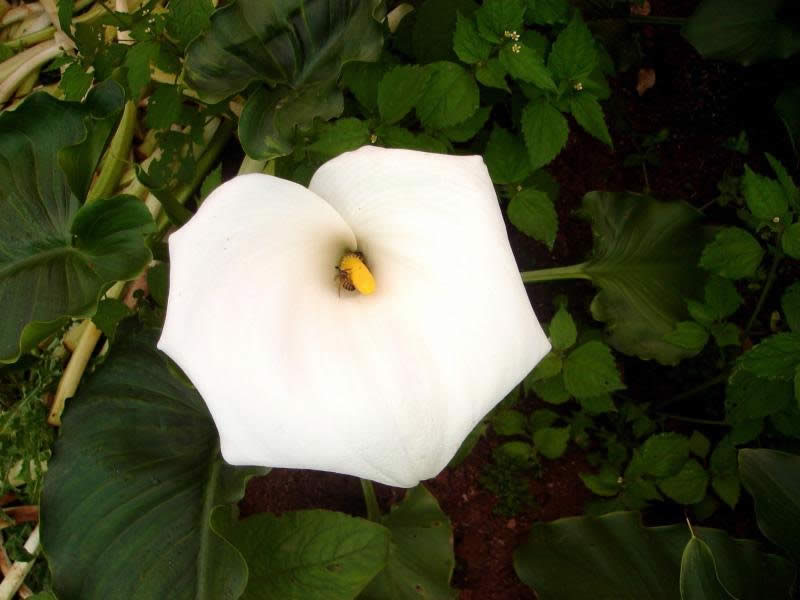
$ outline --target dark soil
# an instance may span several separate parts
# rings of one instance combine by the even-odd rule
[[[591,248],[590,227],[572,215],[584,194],[592,190],[643,191],[645,184],[642,167],[623,167],[624,157],[639,151],[644,137],[667,127],[670,136],[656,150],[661,165],[647,167],[651,195],[664,200],[684,199],[714,219],[726,220],[732,211],[721,211],[710,204],[718,194],[717,184],[726,172],[741,173],[745,161],[761,172],[769,172],[760,149],[767,149],[784,160],[792,155],[787,136],[771,108],[781,88],[782,64],[748,67],[703,60],[683,38],[676,26],[634,25],[629,32],[640,40],[643,61],[612,81],[612,98],[604,104],[615,146],[613,152],[573,124],[567,147],[548,168],[560,185],[559,213],[560,229],[553,251],[509,227],[509,235],[521,270],[583,262]],[[496,516],[492,511],[498,499],[479,485],[479,477],[498,439],[490,432],[459,467],[448,469],[426,484],[452,522],[456,563],[453,585],[460,590],[460,600],[525,600],[537,597],[517,578],[512,566],[513,550],[526,539],[532,523],[581,514],[590,496],[577,474],[590,469],[582,452],[574,448],[559,460],[543,462],[541,476],[529,481],[535,504],[515,517]],[[363,516],[365,512],[360,485],[356,478],[327,473],[274,469],[268,476],[252,480],[240,505],[243,516],[264,511],[280,512],[299,509],[322,508]],[[622,363],[629,396],[655,400],[669,398],[693,385],[691,372],[677,372],[650,362],[626,360]],[[540,320],[547,322],[553,314],[553,297],[568,294],[574,315],[588,324],[593,323],[587,309],[594,289],[585,282],[559,282],[529,286],[530,299]],[[696,1],[651,0],[653,16],[685,17],[691,14]],[[746,129],[753,151],[746,157],[724,147],[722,143]],[[655,68],[656,85],[640,97],[636,90],[638,67]],[[377,486],[378,496],[384,510],[403,497],[403,490]],[[739,524],[731,514],[729,530],[742,534],[753,530],[751,510]]]

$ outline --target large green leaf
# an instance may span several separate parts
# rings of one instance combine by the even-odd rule
[[[618,351],[646,359],[653,358],[663,364],[675,364],[685,357],[692,355],[692,351],[667,342],[663,337],[673,331],[677,323],[688,318],[686,300],[702,297],[705,276],[697,265],[705,239],[704,231],[699,222],[699,213],[685,204],[676,202],[660,202],[647,196],[630,193],[591,192],[584,197],[582,211],[592,224],[594,235],[594,250],[592,259],[580,267],[601,290],[591,303],[591,311],[595,318],[606,323],[609,343]]]
[[[739,465],[742,482],[744,486],[754,499],[759,527],[767,538],[784,549],[795,561],[800,562],[800,456],[766,449],[744,449],[739,452]]]
[[[529,540],[515,552],[514,562],[517,573],[524,582],[537,591],[540,600],[671,600],[680,599],[679,584],[681,557],[691,535],[685,524],[649,528],[642,526],[638,513],[620,512],[598,517],[580,517],[560,519],[551,523],[537,523],[533,525]],[[753,598],[788,599],[794,573],[792,565],[783,558],[763,553],[756,542],[732,539],[725,531],[697,527],[694,534],[708,545],[715,559],[719,579],[728,591],[738,598]]]
[[[455,563],[452,542],[452,528],[449,520],[425,486],[420,485],[408,492],[404,500],[393,508],[390,514],[382,518],[381,523],[391,530],[392,540],[389,562],[386,567],[370,584],[359,598],[363,600],[417,600],[421,598],[432,600],[447,600],[455,597],[455,592],[449,585]]]
[[[214,512],[213,522],[216,529],[241,552],[247,562],[249,573],[247,588],[241,600],[341,600],[355,597],[386,564],[389,549],[390,533],[386,528],[373,522],[336,512],[320,510],[295,511],[280,516],[260,514],[237,521],[235,511],[222,508]]]
[[[683,30],[683,36],[706,58],[730,60],[746,65],[761,60],[776,58],[787,58],[800,50],[800,28],[797,22],[792,25],[788,7],[797,0],[704,0],[687,22]],[[787,14],[782,15],[784,7]]]
[[[245,479],[260,470],[228,467],[221,459],[217,431],[200,396],[174,373],[166,358],[154,348],[159,331],[135,329],[129,322],[122,325],[108,359],[84,385],[68,407],[46,478],[42,501],[42,542],[53,576],[53,586],[60,600],[150,600],[154,598],[232,600],[242,595],[247,579],[247,566],[241,554],[211,528],[210,515],[215,506],[236,501],[243,495]]]
[[[15,110],[0,114],[0,282],[0,304],[3,314],[3,326],[0,330],[0,362],[9,362],[63,324],[68,317],[89,316],[94,310],[100,295],[110,282],[134,277],[151,258],[142,234],[153,224],[148,212],[138,199],[120,197],[81,207],[92,175],[124,100],[122,88],[112,81],[107,81],[93,90],[84,104],[60,101],[45,93],[33,94]]]

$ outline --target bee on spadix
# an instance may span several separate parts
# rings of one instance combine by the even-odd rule
[[[362,294],[367,295],[372,294],[375,290],[376,286],[374,277],[367,266],[364,256],[361,252],[347,252],[341,259],[339,264],[335,267],[337,271],[336,280],[338,284],[340,293],[342,288],[349,291],[356,290]]]

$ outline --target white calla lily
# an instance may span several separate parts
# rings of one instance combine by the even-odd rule
[[[535,366],[551,347],[534,314],[514,260],[492,182],[480,157],[463,157],[365,147],[330,160],[317,171],[308,188],[261,173],[239,176],[216,189],[187,224],[170,237],[171,273],[167,316],[159,346],[182,367],[206,402],[220,432],[222,456],[231,464],[317,469],[355,475],[395,486],[410,487],[441,472],[473,427]],[[336,267],[345,253],[359,251],[375,279],[375,291],[367,295],[341,289]]]

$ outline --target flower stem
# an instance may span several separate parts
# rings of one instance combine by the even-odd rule
[[[587,263],[580,263],[580,264],[568,266],[534,270],[521,272],[523,283],[527,283],[571,279],[584,279],[591,280],[591,276],[584,271],[584,268]]]
[[[777,271],[778,267],[784,256],[781,244],[780,235],[776,241],[776,248],[771,266],[765,284],[759,297],[756,306],[747,323],[744,332],[745,339],[749,335],[758,316],[762,309],[768,295],[771,290],[776,279]]]
[[[731,427],[731,425],[725,421],[697,418],[687,417],[680,415],[660,412],[656,414],[662,418],[691,423],[725,427]]]
[[[363,478],[360,479],[365,501],[367,512],[367,518],[374,522],[379,522],[381,514],[374,488],[372,481]]]
[[[133,136],[136,125],[137,110],[134,101],[128,101],[125,105],[119,124],[101,164],[100,173],[87,194],[86,205],[98,199],[110,197],[116,189],[124,169],[129,164],[129,155],[132,144]]]

